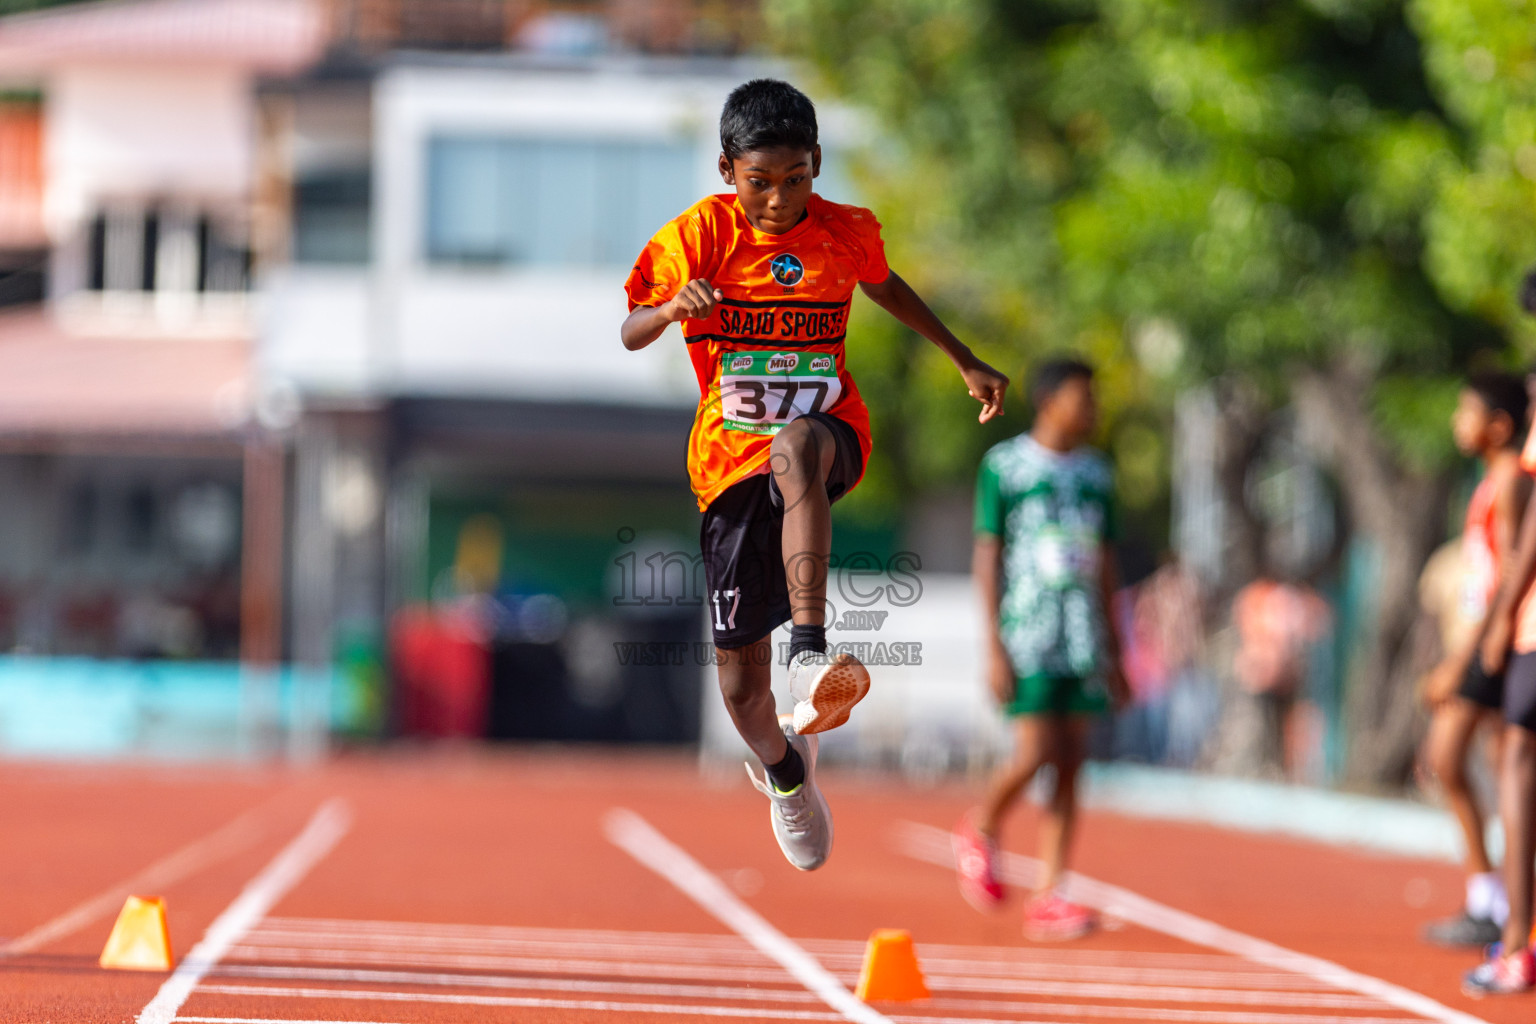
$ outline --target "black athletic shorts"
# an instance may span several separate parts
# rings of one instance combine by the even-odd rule
[[[1505,689],[1505,682],[1508,665],[1497,673],[1490,675],[1483,669],[1480,657],[1474,656],[1457,691],[1458,696],[1480,707],[1495,710],[1502,709]]]
[[[771,473],[761,472],[730,486],[705,509],[701,529],[701,544],[709,611],[715,644],[722,649],[742,648],[765,636],[792,617],[782,549],[783,498]],[[815,412],[805,415],[826,425],[836,441],[836,454],[826,485],[829,499],[834,502],[849,492],[860,478],[864,461],[857,434],[847,423],[827,413]]]
[[[1536,732],[1536,653],[1512,654],[1508,663],[1503,704],[1504,721]]]

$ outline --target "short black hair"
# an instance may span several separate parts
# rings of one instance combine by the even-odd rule
[[[1527,313],[1536,314],[1536,266],[1527,271],[1523,277],[1518,295],[1521,306]]]
[[[1520,434],[1525,426],[1529,402],[1529,396],[1522,378],[1512,374],[1489,371],[1472,373],[1467,379],[1465,386],[1477,395],[1491,413],[1505,413],[1510,417],[1516,435]]]
[[[1082,379],[1091,382],[1094,376],[1093,366],[1077,358],[1065,357],[1050,359],[1036,366],[1031,377],[1029,392],[1030,401],[1037,410],[1052,396],[1071,380]]]
[[[780,80],[763,78],[744,83],[731,92],[723,107],[720,122],[721,149],[729,160],[734,161],[749,152],[779,148],[810,150],[818,146],[818,129],[814,105],[807,96],[791,85]]]

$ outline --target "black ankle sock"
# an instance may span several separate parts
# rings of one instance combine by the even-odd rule
[[[827,650],[825,627],[818,625],[797,625],[791,627],[790,650],[789,657],[791,661],[802,651],[808,651],[819,654],[825,654]]]
[[[803,783],[805,778],[805,763],[793,746],[788,745],[784,759],[773,765],[765,765],[765,771],[772,785],[781,793],[788,793]]]

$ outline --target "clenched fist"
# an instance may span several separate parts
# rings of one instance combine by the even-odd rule
[[[665,303],[663,309],[669,320],[676,322],[691,319],[706,319],[711,316],[717,303],[724,299],[722,291],[715,287],[706,279],[699,278],[688,282],[672,299]]]

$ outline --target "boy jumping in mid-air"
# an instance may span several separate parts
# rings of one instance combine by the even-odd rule
[[[1030,392],[1036,415],[1030,431],[993,447],[982,460],[976,491],[973,569],[987,631],[986,674],[994,696],[1015,722],[1015,757],[995,775],[984,804],[955,828],[954,849],[962,894],[979,909],[995,908],[1005,897],[995,869],[997,839],[1005,815],[1043,764],[1055,765],[1054,792],[1040,822],[1040,849],[1046,869],[1041,888],[1025,909],[1025,936],[1035,940],[1065,940],[1086,934],[1095,924],[1091,911],[1068,901],[1060,894],[1076,810],[1076,783],[1090,718],[1126,701],[1128,691],[1121,671],[1118,640],[1107,615],[1116,586],[1112,542],[1116,531],[1111,468],[1103,457],[1083,446],[1096,427],[1097,413],[1090,366],[1072,359],[1050,360],[1036,370]]]
[[[1481,726],[1488,725],[1493,733],[1492,749],[1497,752],[1504,684],[1503,672],[1485,673],[1476,652],[1483,624],[1498,590],[1501,566],[1514,548],[1515,536],[1529,491],[1529,479],[1520,469],[1519,444],[1525,428],[1528,399],[1523,380],[1504,373],[1478,373],[1470,377],[1461,392],[1451,425],[1457,449],[1482,461],[1485,472],[1467,507],[1462,542],[1461,617],[1471,626],[1470,637],[1448,653],[1426,679],[1423,695],[1433,714],[1423,753],[1425,766],[1436,779],[1462,830],[1468,870],[1465,904],[1460,914],[1426,928],[1426,938],[1439,945],[1480,947],[1498,940],[1508,912],[1503,886],[1489,856],[1484,837],[1484,818],[1466,773],[1467,758]]]
[[[948,355],[981,408],[982,423],[1001,413],[1007,379],[974,356],[887,265],[878,222],[868,210],[824,201],[812,191],[821,161],[815,110],[808,98],[786,83],[762,78],[733,90],[721,112],[719,173],[734,192],[707,197],[661,228],[642,252],[625,285],[631,311],[620,330],[625,349],[638,350],[654,342],[670,323],[680,322],[702,395],[687,448],[691,483],[703,513],[701,544],[720,685],[736,729],[765,767],[766,780],[752,782],[769,797],[772,831],[789,862],[804,871],[818,868],[830,853],[833,835],[829,810],[815,783],[816,733],[837,727],[869,689],[868,671],[847,653],[827,657],[824,616],[831,505],[860,482],[870,451],[868,414],[845,364],[844,339],[854,286]],[[792,621],[789,674],[793,721],[780,724],[771,690],[770,632]]]

